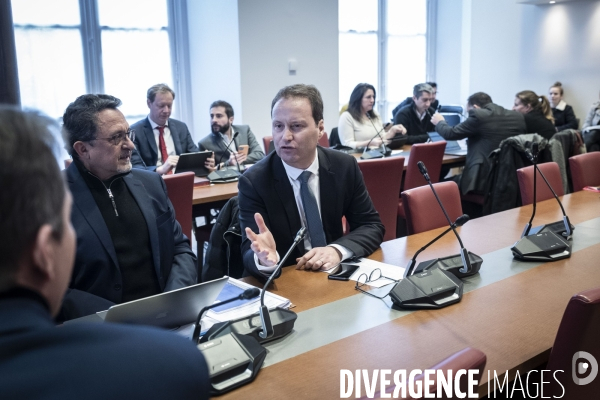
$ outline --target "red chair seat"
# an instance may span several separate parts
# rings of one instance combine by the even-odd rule
[[[517,174],[520,190],[523,205],[533,204],[533,196],[534,166],[529,166],[517,170]],[[538,166],[558,196],[563,196],[564,194],[562,180],[558,164],[554,162],[547,162],[549,163],[538,164]],[[536,201],[541,201],[553,198],[553,194],[546,184],[541,176],[537,173],[536,189]]]
[[[192,206],[194,182],[194,172],[185,172],[180,174],[167,175],[163,176],[167,189],[168,196],[174,208],[177,220],[181,226],[182,231],[190,240],[191,245],[192,223]]]

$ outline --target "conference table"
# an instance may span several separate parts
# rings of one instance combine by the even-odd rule
[[[264,346],[269,350],[266,361],[255,381],[224,395],[222,399],[268,399],[275,398],[320,399],[340,398],[340,370],[366,369],[371,374],[374,369],[408,370],[429,368],[450,355],[467,347],[477,348],[487,354],[487,363],[479,387],[480,395],[487,394],[488,370],[493,380],[495,370],[501,380],[507,370],[510,381],[516,372],[535,368],[547,359],[565,308],[571,296],[583,290],[600,286],[600,199],[597,193],[583,191],[561,197],[574,228],[573,253],[570,258],[549,263],[515,261],[509,248],[519,239],[524,226],[531,216],[531,205],[472,220],[458,230],[467,249],[481,256],[484,261],[479,274],[465,279],[464,295],[461,302],[438,310],[403,311],[392,309],[390,299],[380,300],[356,291],[353,281],[330,281],[326,273],[302,271],[287,267],[269,290],[291,300],[298,317],[292,334]],[[403,268],[416,251],[445,229],[438,229],[386,242],[369,258]],[[459,253],[459,246],[453,234],[444,237],[420,255],[417,262]],[[538,202],[534,226],[560,220],[562,215],[555,199]],[[252,278],[243,279],[261,288],[260,283]]]
[[[195,234],[199,249],[201,249],[203,242],[208,241],[213,224],[210,222],[214,220],[218,210],[223,207],[226,201],[238,194],[237,182],[230,182],[232,183],[214,184],[194,187],[193,196],[193,216],[195,223]],[[447,155],[446,153],[443,158],[442,164],[448,167],[452,167],[464,165],[465,156]],[[397,155],[405,157],[404,171],[406,169],[410,155],[410,151],[411,145],[405,145]],[[360,153],[354,154],[356,158],[360,158]]]

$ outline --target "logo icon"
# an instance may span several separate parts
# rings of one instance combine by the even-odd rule
[[[573,379],[575,384],[580,385],[586,385],[592,382],[596,377],[598,373],[598,363],[594,356],[587,352],[583,351],[580,351],[575,353],[572,359],[572,373]],[[584,378],[578,377],[588,373],[589,370],[589,375]]]

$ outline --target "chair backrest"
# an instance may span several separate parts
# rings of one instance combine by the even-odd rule
[[[183,232],[190,240],[191,245],[192,221],[192,206],[194,182],[195,173],[191,172],[184,172],[179,174],[167,175],[164,176],[164,180],[167,187],[168,196],[175,210],[176,219],[181,226]]]
[[[442,113],[449,113],[462,115],[463,113],[463,107],[459,105],[441,105],[439,108],[439,112]]]
[[[265,151],[265,154],[267,154],[269,153],[269,149],[270,143],[272,140],[273,139],[272,136],[264,136],[263,139],[263,143]]]
[[[324,133],[319,140],[318,143],[321,147],[330,148],[328,136],[326,132],[324,132]]]
[[[329,143],[330,147],[332,147],[336,145],[341,145],[341,142],[339,136],[338,129],[339,128],[335,127],[334,128],[333,127],[329,136]]]
[[[517,170],[517,174],[523,206],[533,203],[534,166],[528,166]],[[563,196],[564,194],[563,184],[558,164],[554,162],[547,162],[549,163],[538,164],[538,166],[558,196]],[[553,198],[553,194],[544,181],[544,180],[538,173],[536,184],[536,200],[541,201]]]
[[[388,240],[395,239],[396,235],[397,212],[398,206],[397,197],[390,194],[399,192],[401,183],[404,165],[404,157],[391,157],[382,159],[366,160],[360,160],[358,164],[363,176],[367,190],[373,202],[375,208],[378,212],[386,230],[384,240]]]
[[[596,358],[600,353],[600,342],[599,338],[600,326],[600,286],[577,294],[570,299],[558,329],[555,341],[551,351],[546,369],[554,371],[561,370],[565,372],[557,372],[556,377],[564,389],[556,383],[556,379],[551,379],[550,392],[549,397],[559,397],[563,392],[567,395],[562,398],[577,399],[586,399],[597,398],[600,386],[600,377],[596,377],[593,384],[575,383],[573,378],[576,374],[578,378],[592,377],[594,364],[579,354],[580,358],[575,356],[578,352],[588,352]],[[591,373],[582,373],[577,371],[582,362],[586,362],[592,369]],[[600,360],[596,359],[595,370],[598,374],[598,364]]]
[[[573,191],[580,191],[586,186],[600,186],[600,152],[593,152],[574,156],[569,158],[569,162],[573,187]]]
[[[408,234],[414,234],[449,225],[429,185],[415,188],[402,192],[402,200],[406,216],[407,228]],[[453,181],[434,183],[434,187],[451,220],[454,221],[463,214],[462,209],[459,189],[457,184]]]
[[[428,184],[419,170],[417,164],[420,160],[424,163],[428,171],[432,183],[438,183],[446,144],[446,141],[439,141],[441,142],[430,143],[414,144],[411,148],[403,184],[401,190],[407,190]]]
[[[451,374],[453,384],[451,394],[447,397],[443,387],[441,391],[443,397],[434,397],[442,399],[454,399],[457,392],[454,386],[454,378],[458,370],[478,370],[473,379],[480,383],[487,359],[486,355],[482,351],[468,347],[454,354],[428,369],[438,371],[442,371],[447,378]],[[459,380],[459,386],[460,392],[467,394],[471,391],[477,393],[478,387],[469,388],[469,383],[468,374],[462,374]],[[417,386],[416,382],[421,382],[422,394],[426,394],[425,375],[422,374],[415,377],[413,385]],[[428,392],[437,396],[437,388],[435,376],[433,382],[428,388]],[[373,396],[368,393],[361,399],[372,398],[379,399],[383,397],[381,392]],[[413,399],[408,390],[408,385],[406,385],[406,397],[402,397],[402,391],[399,392],[399,398]],[[395,386],[390,386],[385,391],[388,399],[396,388]],[[419,399],[425,397],[416,397]]]

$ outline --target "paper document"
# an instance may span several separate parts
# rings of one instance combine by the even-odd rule
[[[364,273],[369,276],[374,269],[379,268],[381,271],[382,278],[367,284],[372,287],[381,287],[389,284],[394,281],[385,278],[390,278],[397,281],[402,279],[404,274],[405,268],[384,263],[364,258],[361,258],[359,262],[342,262],[348,264],[359,265],[359,269],[355,271],[353,275],[350,276],[349,280],[357,281],[359,276]],[[323,272],[331,273],[337,270],[334,268]]]

